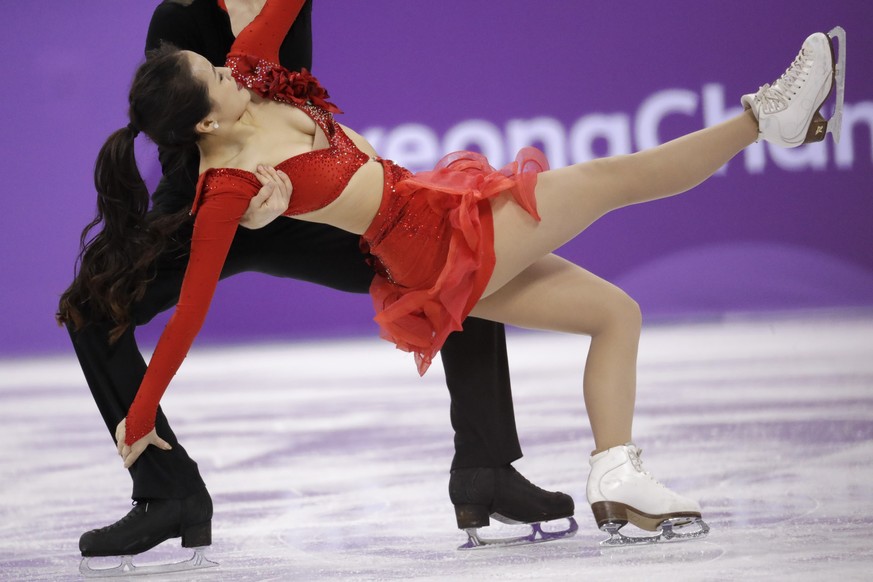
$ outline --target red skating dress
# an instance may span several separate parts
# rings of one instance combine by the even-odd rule
[[[360,240],[363,251],[371,254],[376,274],[370,288],[382,337],[414,354],[420,375],[424,373],[450,333],[457,331],[485,289],[495,266],[490,198],[506,191],[537,220],[534,192],[537,174],[548,167],[543,153],[533,148],[524,148],[514,162],[498,172],[481,155],[473,152],[457,152],[444,157],[433,171],[414,174],[388,160],[376,159],[384,168],[383,196],[377,215]],[[278,49],[304,1],[267,1],[261,14],[238,36],[226,61],[236,79],[261,96],[289,104],[307,113],[328,138],[329,147],[294,156],[276,166],[288,175],[294,188],[286,217],[321,209],[339,197],[354,174],[371,158],[357,148],[331,116],[340,110],[327,101],[329,95],[307,71],[290,72],[278,65]],[[129,445],[151,432],[160,399],[184,359],[204,321],[228,251],[241,218],[261,186],[254,174],[238,168],[209,169],[200,176],[191,214],[196,214],[189,261],[177,306],[158,343],[141,386],[127,416],[126,441]]]

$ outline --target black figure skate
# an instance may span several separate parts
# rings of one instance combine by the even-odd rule
[[[469,540],[458,549],[468,549],[537,543],[569,537],[575,534],[578,527],[573,517],[574,503],[571,497],[563,493],[546,491],[532,484],[511,466],[497,468],[481,468],[459,469],[452,471],[449,486],[450,497],[455,509],[458,527],[467,533]],[[523,524],[530,530],[526,533],[507,537],[491,538],[481,535],[480,529],[490,525],[490,518],[506,524]],[[541,523],[565,518],[569,522],[556,532]]]
[[[123,518],[111,525],[84,533],[80,538],[79,547],[83,557],[78,571],[85,577],[111,577],[176,572],[218,566],[204,556],[205,548],[211,544],[212,501],[206,490],[183,499],[165,499],[136,502],[134,508]],[[190,559],[174,563],[138,566],[133,563],[133,556],[146,552],[164,541],[181,536],[181,546],[194,549],[194,554]],[[121,563],[115,566],[92,568],[91,559],[99,557],[120,557]]]

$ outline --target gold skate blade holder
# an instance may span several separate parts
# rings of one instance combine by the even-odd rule
[[[838,47],[838,58],[834,65],[834,82],[836,90],[836,99],[834,107],[834,111],[827,123],[827,133],[831,133],[835,143],[839,143],[841,131],[843,107],[844,103],[846,54],[846,32],[842,27],[836,26],[827,33],[828,36],[831,40],[831,46],[833,50],[833,41],[837,39]]]

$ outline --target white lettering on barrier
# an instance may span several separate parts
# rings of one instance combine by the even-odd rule
[[[454,126],[447,131],[443,141],[443,153],[466,150],[481,152],[495,167],[502,167],[505,163],[506,154],[504,153],[505,141],[499,127],[490,122],[482,120],[466,120]]]
[[[363,133],[365,137],[384,158],[394,161],[413,171],[431,170],[441,155],[439,139],[435,131],[426,125],[409,123],[398,126],[387,134],[380,128]],[[370,131],[377,132],[371,135]]]
[[[414,171],[431,169],[443,154],[453,151],[467,149],[483,153],[495,167],[501,167],[524,146],[533,145],[543,150],[553,168],[606,156],[632,153],[635,144],[637,151],[662,144],[659,131],[666,117],[678,114],[693,118],[701,115],[704,127],[715,125],[741,112],[741,106],[726,107],[725,90],[721,84],[704,84],[700,94],[684,89],[669,89],[656,92],[644,100],[633,116],[627,113],[593,113],[580,117],[567,128],[560,120],[545,116],[528,119],[510,119],[503,130],[491,122],[479,119],[464,120],[449,129],[441,140],[433,129],[423,124],[406,123],[389,130],[377,126],[363,131],[364,137],[384,156]],[[817,143],[794,149],[784,149],[761,143],[754,144],[744,151],[742,158],[744,170],[751,174],[763,173],[769,161],[781,170],[792,172],[809,170],[818,171],[827,169],[830,151],[837,169],[852,169],[855,164],[854,129],[864,125],[870,140],[871,163],[873,160],[873,101],[844,104],[841,144]]]
[[[531,145],[538,147],[544,152],[551,163],[560,164],[553,167],[561,167],[567,164],[567,145],[566,132],[562,124],[554,118],[539,117],[527,120],[513,119],[507,122],[506,130],[507,146],[506,152],[507,157],[512,156],[523,147]]]
[[[632,152],[630,121],[629,116],[619,113],[614,114],[589,114],[577,120],[571,127],[569,136],[571,160],[575,161],[585,161],[599,157],[624,154]],[[599,141],[605,143],[605,150],[599,153],[595,151],[595,144]],[[553,158],[549,157],[550,165]]]
[[[696,113],[698,102],[698,95],[688,90],[665,90],[654,94],[645,100],[637,111],[635,127],[635,138],[637,150],[649,149],[662,143],[659,138],[658,131],[662,120],[669,115],[676,113],[692,116]]]

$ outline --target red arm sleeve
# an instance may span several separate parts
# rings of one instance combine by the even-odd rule
[[[186,356],[204,321],[228,252],[240,220],[250,202],[251,194],[229,185],[224,189],[210,189],[209,200],[202,204],[196,217],[191,244],[191,252],[176,308],[163,332],[150,361],[147,371],[127,416],[125,441],[129,445],[149,433],[154,427],[157,409],[161,398]]]
[[[261,97],[291,104],[301,105],[311,103],[332,113],[341,113],[340,109],[328,101],[329,94],[304,67],[299,71],[290,71],[279,64],[279,50],[286,35],[293,24],[305,2],[304,0],[267,0],[261,12],[237,37],[227,57],[226,64],[235,79]]]
[[[259,15],[241,32],[232,45],[229,55],[246,55],[259,58],[279,65],[279,49],[306,0],[267,0]]]

